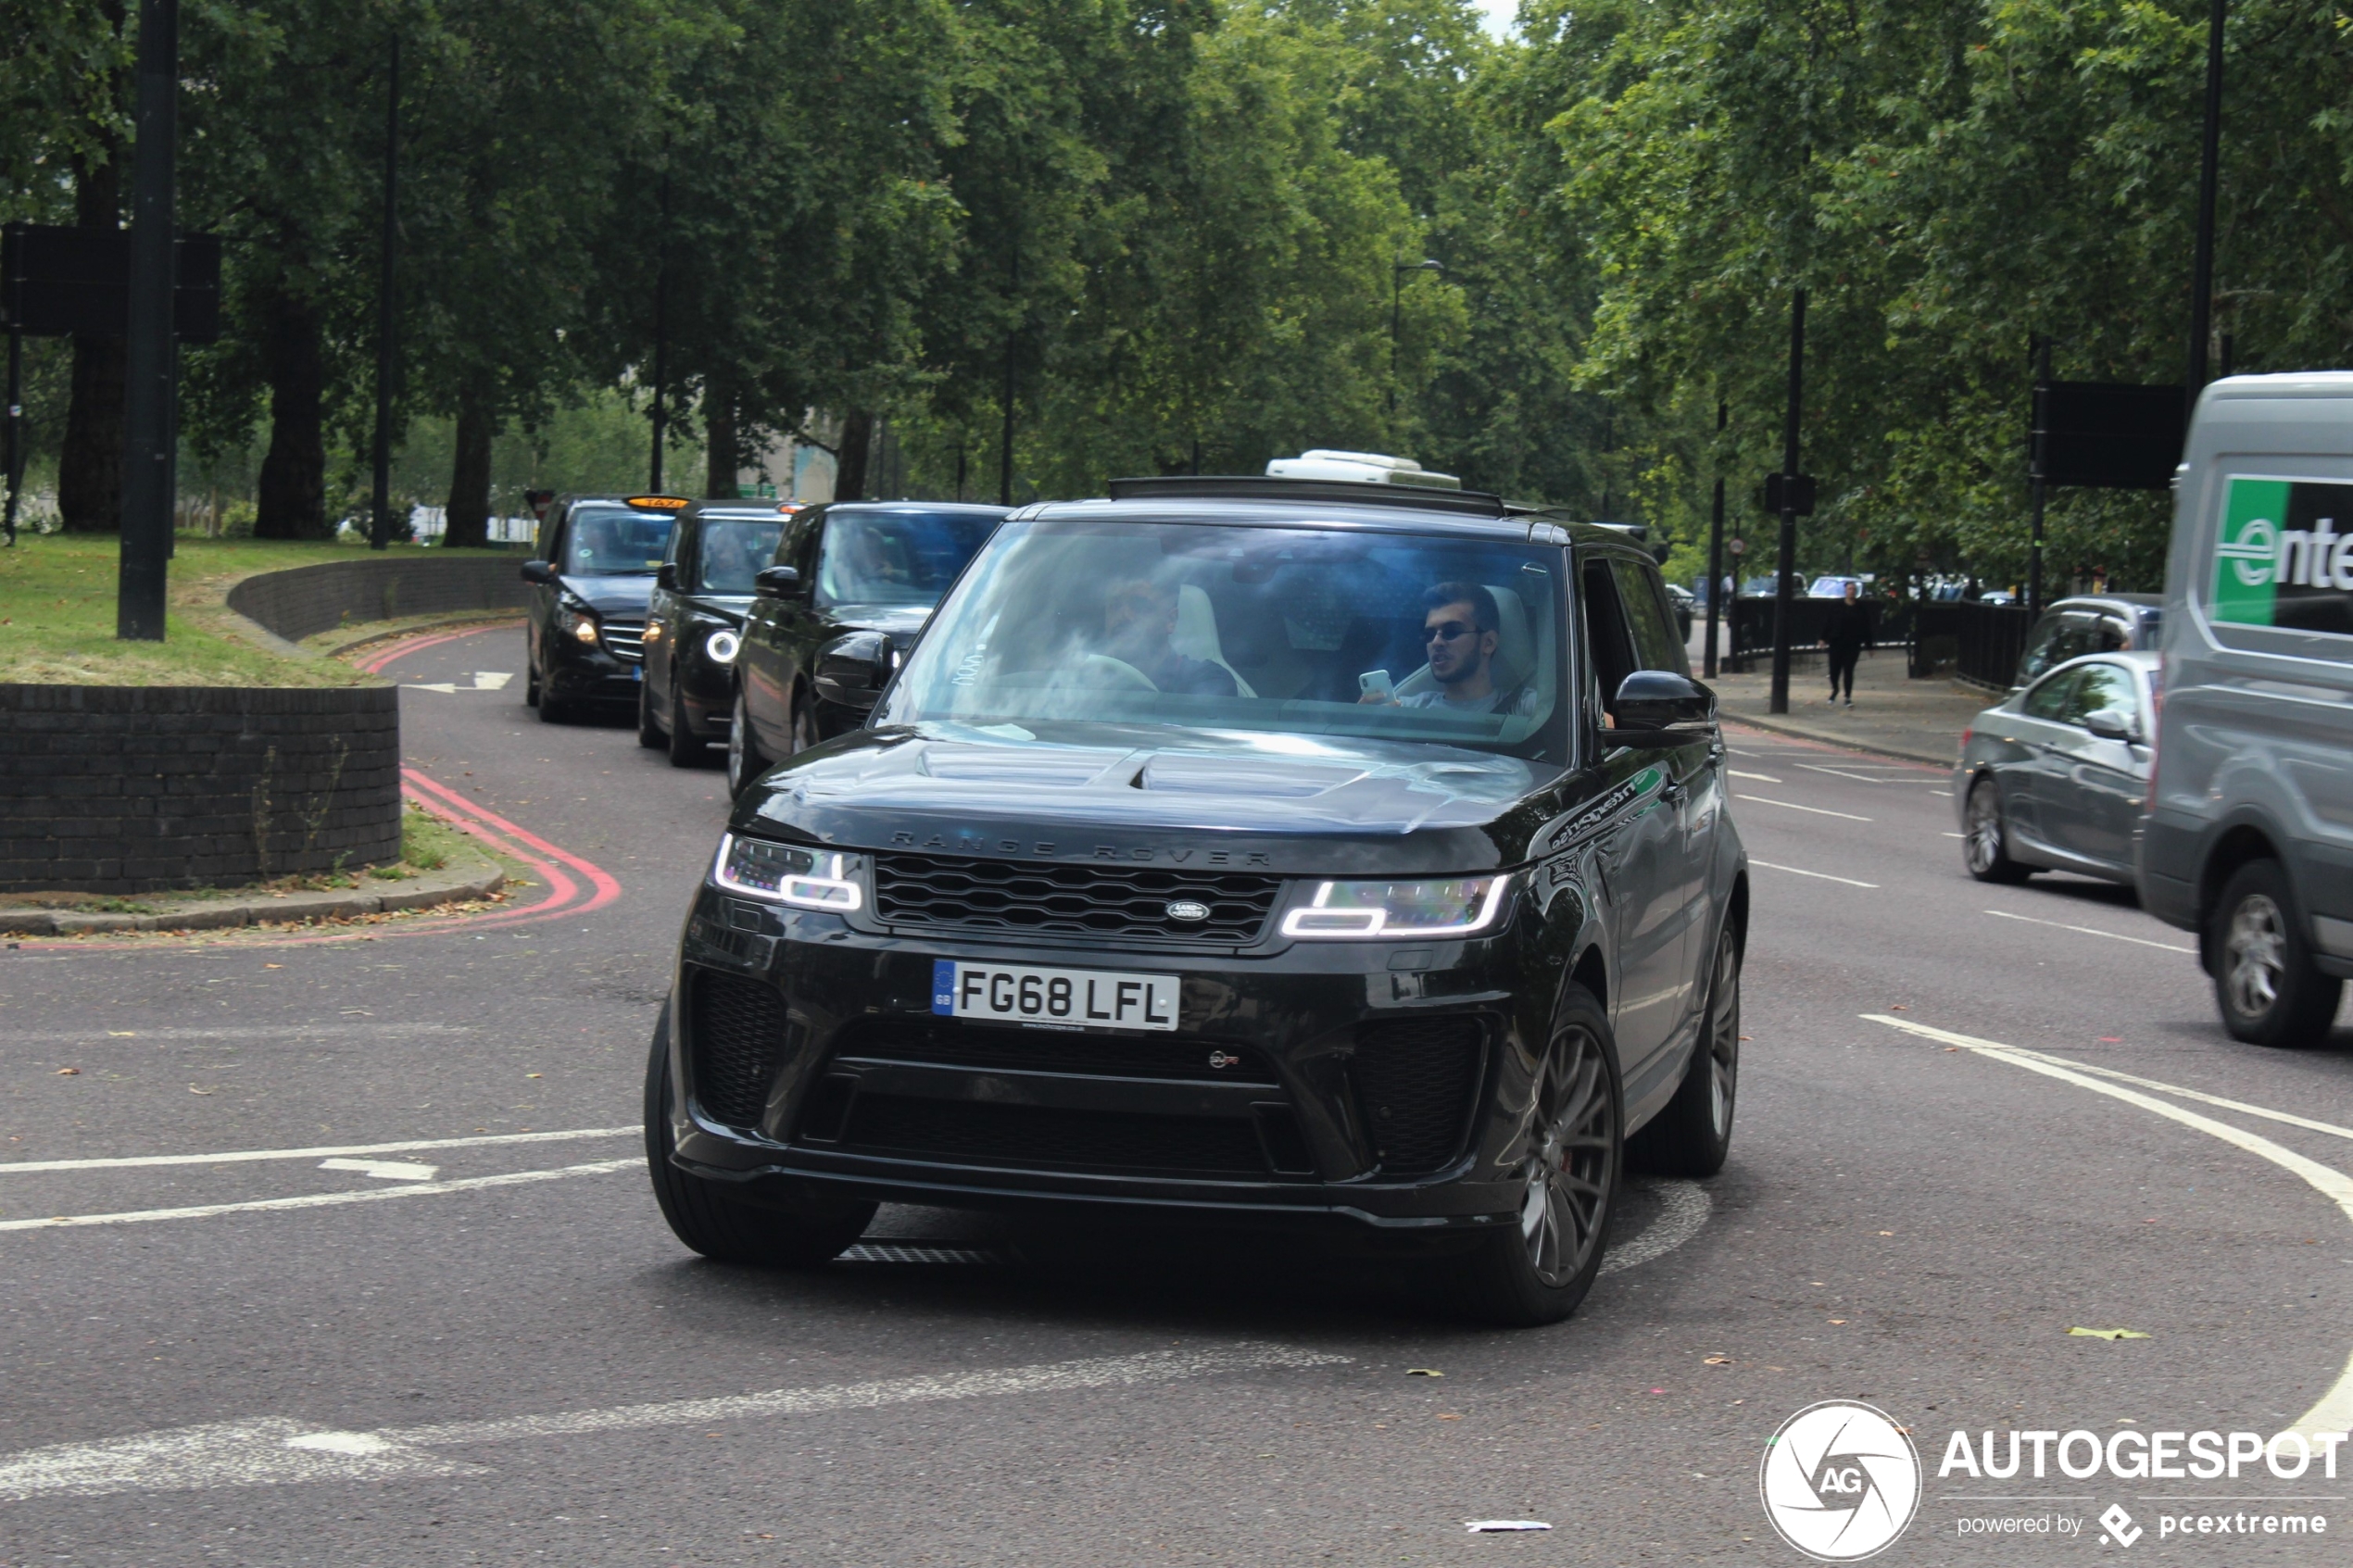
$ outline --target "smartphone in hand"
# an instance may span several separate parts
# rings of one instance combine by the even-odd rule
[[[1360,703],[1386,703],[1394,701],[1390,674],[1385,668],[1360,673]]]

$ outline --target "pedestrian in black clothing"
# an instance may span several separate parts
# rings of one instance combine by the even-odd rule
[[[1843,599],[1832,608],[1827,619],[1825,632],[1831,684],[1830,703],[1838,704],[1843,685],[1844,706],[1853,707],[1853,678],[1856,664],[1870,636],[1870,609],[1859,600],[1859,584],[1851,580],[1845,583]]]

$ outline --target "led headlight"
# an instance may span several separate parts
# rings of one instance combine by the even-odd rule
[[[584,604],[568,596],[559,600],[556,621],[559,629],[584,645],[595,645],[598,636],[598,622],[593,612]]]
[[[849,877],[845,856],[835,852],[724,834],[713,868],[713,882],[726,890],[767,901],[840,913],[854,911],[862,907],[862,896],[859,884]]]
[[[1450,937],[1475,934],[1493,926],[1500,914],[1510,877],[1499,875],[1401,882],[1326,882],[1319,884],[1310,904],[1289,911],[1282,923],[1282,935],[1294,938],[1335,939]]]
[[[739,651],[740,638],[735,631],[723,628],[710,633],[704,644],[704,652],[712,662],[723,665],[731,664]]]

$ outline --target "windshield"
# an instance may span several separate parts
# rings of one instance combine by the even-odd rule
[[[891,513],[837,513],[827,516],[817,573],[817,591],[822,604],[929,606],[935,604],[997,525],[994,515]]]
[[[772,519],[739,520],[706,519],[702,521],[697,560],[697,580],[690,591],[716,594],[751,595],[754,573],[772,563],[786,521],[781,516]]]
[[[1539,757],[1555,731],[1561,676],[1561,552],[1504,541],[1065,518],[1005,524],[918,645],[879,721],[951,721],[983,727],[1038,720],[1093,720],[1506,747]]]
[[[675,520],[672,514],[641,512],[619,508],[598,508],[575,512],[569,529],[559,571],[568,574],[590,576],[651,573],[659,567]]]

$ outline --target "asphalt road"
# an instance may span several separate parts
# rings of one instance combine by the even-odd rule
[[[553,868],[497,916],[283,939],[30,945],[0,955],[0,1563],[1798,1563],[1759,1506],[1758,1463],[1776,1427],[1814,1400],[1865,1399],[1910,1430],[1928,1468],[1919,1515],[1884,1563],[2045,1563],[2108,1553],[2095,1514],[2119,1502],[2149,1529],[2133,1553],[2185,1562],[2342,1562],[2309,1538],[2160,1539],[2152,1498],[2281,1499],[2353,1532],[2353,1482],[2244,1473],[2235,1484],[1937,1476],[1951,1430],[2285,1429],[2329,1396],[2353,1352],[2353,1216],[2322,1188],[2353,1165],[2353,1033],[2313,1053],[2267,1053],[2227,1041],[2184,942],[2117,891],[2058,876],[1997,890],[1966,879],[1942,774],[1743,731],[1732,734],[1734,813],[1755,865],[1740,1121],[1730,1166],[1710,1184],[1644,1184],[1624,1216],[1616,1266],[1569,1323],[1535,1333],[1482,1332],[1429,1320],[1365,1270],[1257,1251],[1083,1253],[936,1211],[887,1209],[858,1257],[806,1276],[729,1271],[685,1254],[654,1210],[635,1143],[642,1060],[685,904],[724,816],[720,771],[673,770],[623,728],[548,726],[472,672],[521,671],[518,631],[447,640],[397,661],[411,764]],[[1960,1520],[2007,1514],[2074,1517],[2081,1536],[1961,1537]],[[1467,1520],[1546,1520],[1549,1533],[1470,1535]]]

